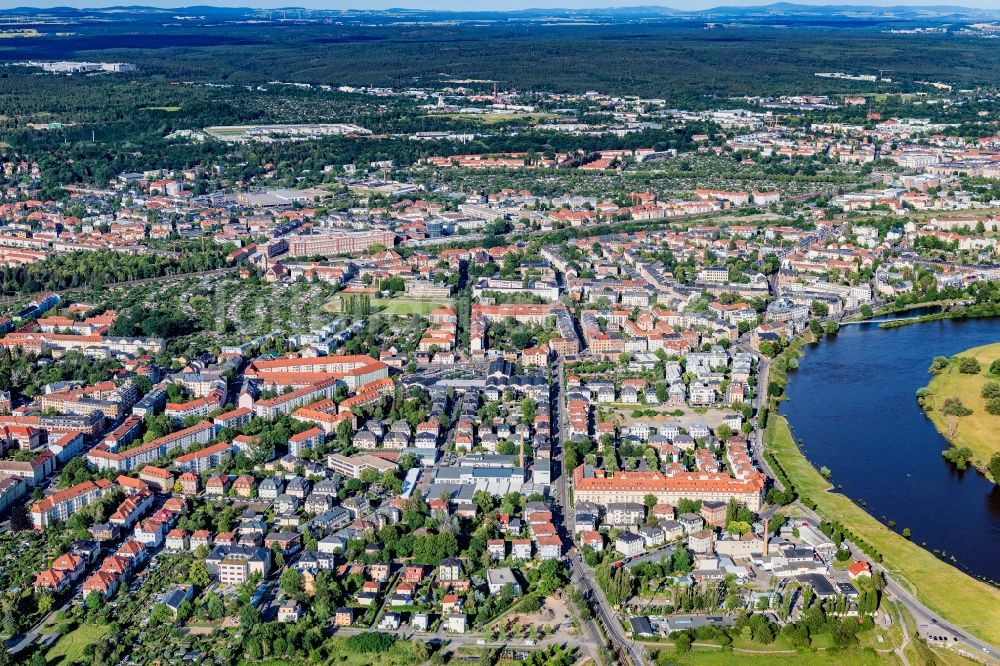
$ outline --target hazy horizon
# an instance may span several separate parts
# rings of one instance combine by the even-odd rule
[[[319,10],[373,10],[404,9],[463,12],[470,11],[515,11],[529,9],[591,9],[637,7],[661,7],[679,10],[699,10],[720,7],[746,7],[776,4],[777,0],[678,0],[671,2],[644,2],[640,0],[508,0],[502,3],[485,0],[462,1],[464,0],[355,0],[327,1],[299,0],[295,2],[259,0],[217,0],[208,2],[165,0],[146,0],[115,2],[93,2],[70,0],[58,0],[35,2],[0,0],[0,11],[16,8],[32,8],[45,9],[57,7],[68,7],[82,9],[97,9],[120,6],[145,6],[168,9],[195,6],[272,9],[283,8],[301,8]],[[790,4],[821,6],[874,6],[890,8],[900,6],[947,6],[974,9],[1000,9],[1000,0],[982,0],[954,2],[943,2],[939,0],[916,0],[901,2],[890,0],[845,0],[841,2],[831,2],[820,0],[790,0]]]

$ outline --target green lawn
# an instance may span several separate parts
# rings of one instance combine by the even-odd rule
[[[773,413],[768,420],[765,442],[801,496],[806,497],[816,503],[818,512],[825,517],[839,522],[877,549],[883,556],[883,565],[906,587],[914,591],[924,604],[945,618],[987,641],[1000,645],[1000,591],[965,574],[894,532],[868,514],[844,495],[832,492],[830,483],[824,479],[801,453],[792,436],[785,418]]]
[[[892,654],[882,654],[867,650],[857,649],[842,651],[796,652],[792,653],[758,654],[736,651],[695,648],[687,654],[670,654],[670,658],[676,663],[693,666],[731,666],[736,663],[741,665],[780,666],[793,662],[797,665],[816,666],[869,666],[899,664],[899,660]]]
[[[98,642],[108,633],[108,627],[88,624],[81,624],[75,629],[59,638],[55,644],[51,647],[45,656],[49,666],[57,666],[61,664],[70,664],[83,659],[83,653],[87,646]]]
[[[418,314],[426,316],[433,310],[440,307],[451,307],[451,302],[442,302],[428,301],[400,298],[392,299],[373,299],[371,303],[373,309],[378,309],[380,313],[392,315],[407,315]]]
[[[956,447],[968,447],[975,455],[974,464],[981,470],[985,470],[993,454],[1000,451],[1000,416],[990,415],[985,409],[987,401],[981,396],[981,389],[990,379],[988,368],[994,360],[1000,359],[1000,342],[988,345],[972,348],[955,356],[976,358],[981,364],[982,372],[976,375],[960,373],[956,364],[952,363],[943,371],[932,378],[928,386],[932,393],[926,400],[925,404],[933,408],[927,414],[939,432]],[[957,428],[953,438],[949,436],[948,419],[941,410],[946,399],[951,397],[959,397],[964,406],[974,411],[971,415],[957,418]]]

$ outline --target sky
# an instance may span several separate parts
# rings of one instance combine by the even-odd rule
[[[98,7],[130,5],[134,6],[177,7],[204,5],[227,7],[245,7],[276,8],[293,6],[314,9],[374,9],[405,8],[460,11],[498,11],[537,8],[600,8],[638,6],[664,6],[680,10],[690,10],[724,6],[750,6],[771,4],[778,0],[676,0],[660,1],[638,0],[0,0],[0,9],[15,7]],[[952,6],[1000,9],[1000,0],[786,0],[798,4],[820,5],[909,6],[923,5]]]

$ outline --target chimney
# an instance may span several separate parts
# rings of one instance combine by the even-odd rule
[[[769,519],[765,517],[764,524],[764,533],[763,537],[764,539],[763,550],[763,554],[765,557],[768,555],[769,533]]]

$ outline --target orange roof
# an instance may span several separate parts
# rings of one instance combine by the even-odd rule
[[[105,479],[99,479],[95,482],[87,481],[73,486],[65,490],[56,493],[37,502],[31,509],[32,513],[43,513],[48,511],[60,503],[100,489],[107,489],[113,484]]]
[[[164,469],[150,465],[146,465],[140,472],[141,475],[145,475],[163,479],[172,478],[172,474],[168,471]]]
[[[621,471],[601,477],[597,476],[588,478],[583,477],[583,464],[574,471],[574,486],[578,491],[693,492],[705,492],[710,491],[756,493],[762,492],[765,480],[763,474],[756,472],[747,475],[745,479],[734,478],[722,473],[682,472],[670,477],[660,472]]]
[[[232,447],[229,442],[220,442],[192,453],[182,455],[175,459],[175,463],[181,463],[181,464],[227,451]]]

